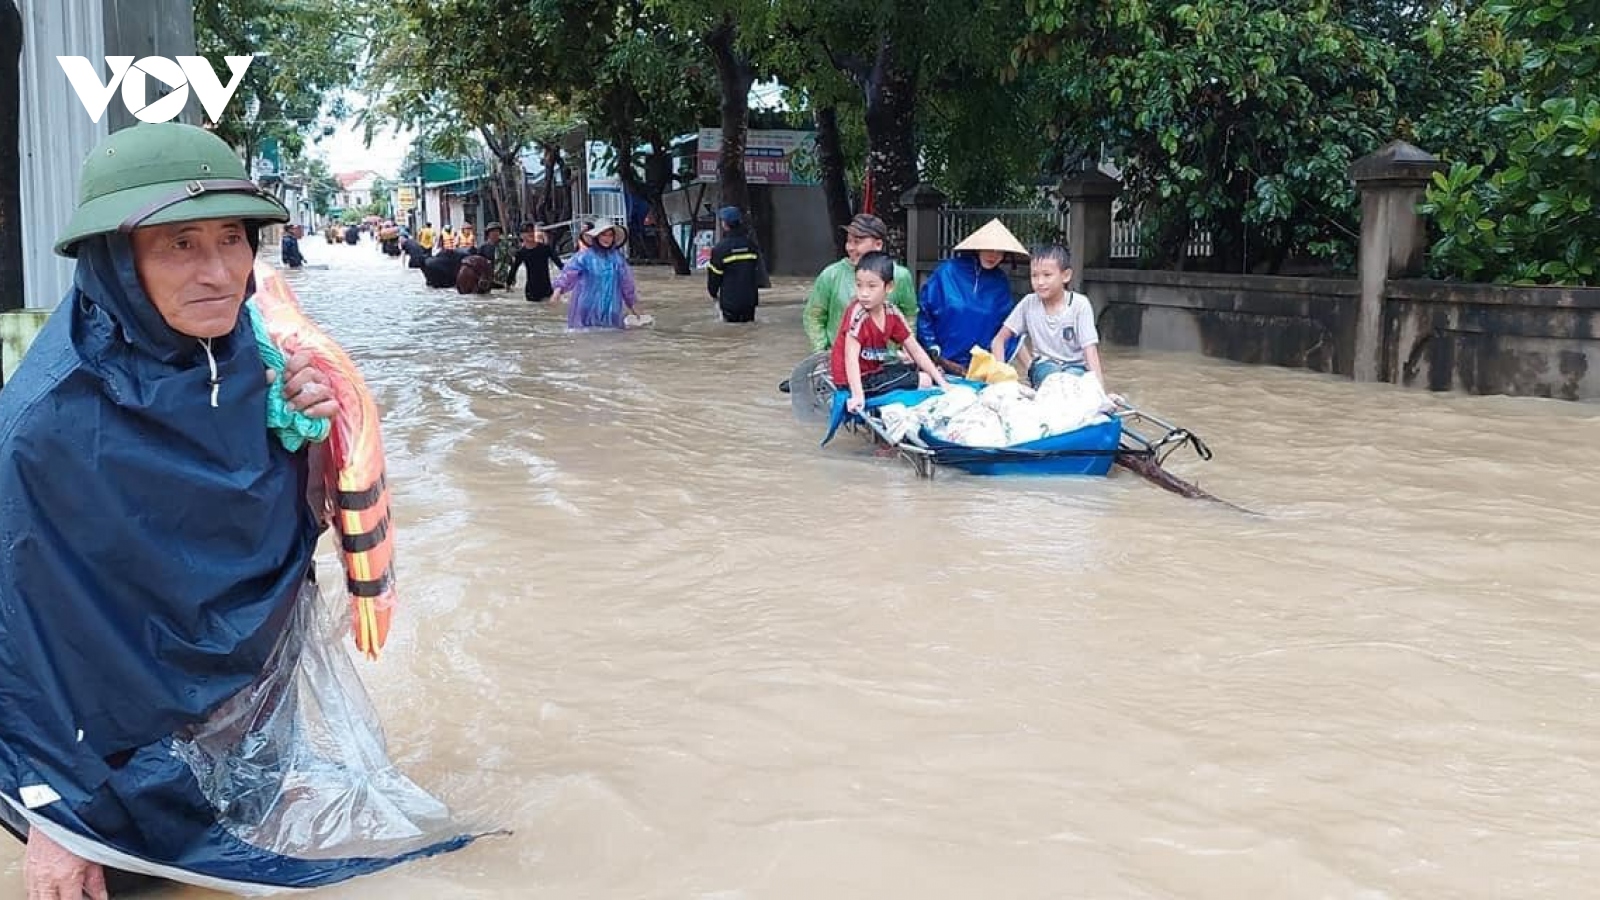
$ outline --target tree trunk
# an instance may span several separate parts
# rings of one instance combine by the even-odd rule
[[[1243,274],[1247,273],[1248,241],[1246,233],[1247,226],[1239,217],[1212,217],[1207,224],[1211,232],[1212,244],[1212,257],[1198,262],[1198,267],[1209,271]],[[1244,209],[1253,190],[1254,177],[1241,170],[1230,177],[1224,189],[1231,202],[1230,207],[1235,210]],[[1187,262],[1187,245],[1177,251],[1179,259]]]
[[[560,150],[558,146],[550,144],[540,144],[544,180],[536,206],[536,219],[542,224],[546,225],[562,220],[561,216],[555,215],[555,190],[556,174],[558,170]]]
[[[552,186],[552,209],[553,217],[547,221],[564,221],[573,218],[576,212],[573,202],[572,187],[573,177],[567,162],[567,156],[562,147],[558,146],[554,148],[554,166],[562,189],[558,194]]]
[[[664,192],[670,188],[673,177],[671,149],[661,143],[653,142],[652,151],[646,162],[646,177],[644,185],[644,193],[657,227],[659,248],[673,268],[676,275],[685,276],[692,273],[686,256],[672,232],[664,202]]]
[[[1192,227],[1187,217],[1180,215],[1160,220],[1153,237],[1149,239],[1147,246],[1140,249],[1146,264],[1157,269],[1183,271],[1188,269],[1187,248],[1192,238]]]
[[[500,190],[500,196],[497,200],[500,221],[507,234],[516,234],[524,217],[524,209],[522,201],[522,189],[525,178],[521,164],[520,153],[514,153],[508,156],[499,157],[496,183]]]
[[[692,270],[684,252],[673,235],[670,226],[663,224],[658,224],[658,235],[676,275],[683,276],[692,275]],[[666,222],[666,210],[662,196],[657,193],[648,199],[652,212],[658,223]]]
[[[748,59],[736,52],[734,45],[737,34],[737,26],[730,16],[725,15],[722,23],[706,34],[703,40],[711,54],[718,77],[721,102],[721,120],[722,142],[718,166],[720,205],[738,207],[748,220],[750,211],[749,189],[744,170],[749,115],[748,96],[754,81],[754,70]]]
[[[23,308],[24,304],[23,259],[21,211],[20,104],[20,78],[10,77],[0,81],[0,311]],[[12,0],[0,0],[0,72],[19,73],[23,34],[23,25],[20,12]]]
[[[903,257],[906,247],[906,213],[901,204],[902,195],[916,185],[918,172],[915,137],[916,76],[899,63],[892,38],[886,34],[881,39],[876,61],[863,86],[866,100],[865,121],[869,146],[868,172],[872,185],[872,209],[888,225],[889,235],[885,248],[893,255]]]
[[[492,197],[496,207],[496,221],[513,232],[519,227],[523,210],[521,200],[524,177],[521,162],[522,143],[509,128],[499,132],[486,126],[478,129],[495,162],[494,170],[490,175],[489,182]]]
[[[851,219],[851,208],[846,178],[846,169],[835,108],[831,106],[819,106],[813,111],[817,132],[816,143],[821,182],[829,214],[831,235],[838,255],[842,256],[844,251],[844,237],[842,229]]]
[[[242,151],[244,164],[246,171],[246,178],[255,179],[253,164],[255,151],[259,141],[257,130],[253,128],[246,128]]]

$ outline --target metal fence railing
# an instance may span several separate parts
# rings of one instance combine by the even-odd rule
[[[991,219],[999,218],[1024,245],[1029,247],[1052,243],[1066,244],[1070,215],[1068,209],[1030,208],[969,208],[951,207],[939,212],[939,258],[949,257],[952,247]],[[1141,223],[1137,215],[1123,221],[1121,203],[1113,201],[1111,258],[1117,260],[1134,260],[1141,255]],[[1199,232],[1190,242],[1187,253],[1191,257],[1209,257],[1213,251],[1210,232]]]
[[[621,225],[627,224],[622,216],[610,215],[586,215],[561,221],[541,224],[542,228],[551,239],[558,252],[563,256],[568,256],[577,248],[577,237],[579,233],[593,227],[604,220]]]
[[[948,208],[939,212],[939,258],[949,257],[952,247],[992,219],[998,218],[1027,247],[1051,243],[1066,243],[1069,218],[1069,211],[1044,208]]]
[[[1113,201],[1111,259],[1137,259],[1141,256],[1142,225],[1137,214],[1126,220],[1121,219],[1123,209],[1119,201]],[[1187,249],[1187,256],[1201,258],[1210,256],[1212,252],[1212,238],[1209,231],[1201,231],[1192,238]]]

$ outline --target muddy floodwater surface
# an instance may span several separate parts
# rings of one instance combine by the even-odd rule
[[[565,334],[563,309],[524,302],[520,290],[478,298],[432,289],[372,246],[328,246],[313,236],[302,244],[315,269],[289,275],[307,308],[354,354],[384,410],[402,603],[382,661],[361,664],[400,764],[470,821],[514,833],[318,894],[330,898],[874,898],[1484,898],[1600,897],[1600,616],[1594,591],[1600,516],[1600,408],[1578,403],[1433,394],[1191,356],[1105,349],[1109,388],[1205,437],[1216,459],[1174,456],[1174,470],[1260,516],[1169,495],[1122,471],[1107,479],[984,479],[949,473],[928,482],[848,433],[819,449],[820,429],[796,423],[776,385],[807,351],[798,318],[806,281],[780,278],[750,327],[718,323],[702,280],[640,269],[640,299],[656,326],[624,334]],[[22,898],[19,847],[4,846],[0,898]],[[324,544],[323,583],[337,583],[337,559]]]

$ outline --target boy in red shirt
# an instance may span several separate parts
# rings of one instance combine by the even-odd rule
[[[943,374],[916,340],[904,315],[896,308],[887,306],[886,301],[894,285],[895,266],[891,258],[883,252],[869,252],[859,259],[855,275],[855,299],[846,309],[832,347],[831,374],[836,387],[850,389],[847,411],[857,413],[865,408],[865,397],[895,390],[948,386]],[[903,346],[917,365],[912,366],[900,361],[890,346],[891,342]]]

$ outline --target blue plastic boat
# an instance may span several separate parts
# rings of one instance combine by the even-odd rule
[[[1105,422],[1035,441],[1003,448],[986,448],[970,447],[941,440],[924,428],[919,436],[920,443],[931,455],[933,463],[958,469],[974,475],[1069,475],[1104,476],[1109,473],[1120,450],[1123,430],[1121,419],[1112,418]]]
[[[918,434],[895,441],[889,436],[875,410],[894,403],[914,406],[939,392],[937,388],[898,391],[867,398],[867,407],[859,415],[847,412],[848,391],[834,390],[830,398],[829,427],[821,443],[827,445],[841,427],[867,430],[876,441],[895,448],[903,458],[912,463],[919,475],[931,478],[938,467],[945,466],[976,475],[1011,476],[1107,476],[1118,461],[1150,477],[1150,462],[1158,470],[1162,460],[1179,446],[1191,445],[1202,458],[1209,459],[1211,454],[1203,442],[1189,432],[1127,406],[1106,421],[1028,443],[1001,448],[972,447],[941,440],[924,427]],[[981,390],[983,384],[950,379]],[[1156,429],[1148,434],[1136,430],[1134,426]]]

